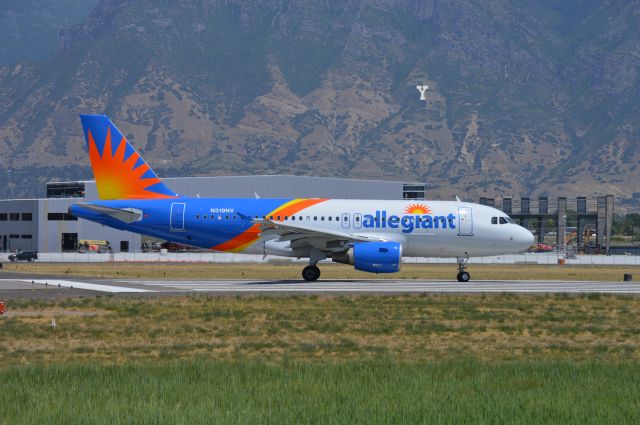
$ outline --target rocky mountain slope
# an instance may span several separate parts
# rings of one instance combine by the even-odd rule
[[[40,60],[52,56],[57,50],[59,33],[61,28],[65,28],[83,20],[99,0],[2,0],[0,4],[0,23],[2,27],[0,34],[0,65],[12,64],[22,60]]]
[[[639,148],[640,118],[640,1],[578,1],[434,0],[333,0],[318,2],[209,0],[183,0],[178,2],[102,0],[82,24],[62,31],[58,53],[49,60],[0,67],[0,161],[13,171],[0,174],[0,196],[41,193],[43,180],[91,177],[77,114],[82,113],[108,113],[161,176],[280,173],[425,181],[432,196],[514,195],[608,193],[625,196],[640,189]],[[420,101],[417,84],[429,84],[426,102]]]

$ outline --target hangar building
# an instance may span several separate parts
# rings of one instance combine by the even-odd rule
[[[0,251],[5,252],[20,249],[36,249],[41,252],[53,252],[76,251],[80,240],[108,240],[114,252],[127,252],[141,250],[141,235],[110,228],[72,216],[67,213],[68,207],[74,203],[99,199],[95,181],[49,182],[46,186],[47,197],[43,199],[0,200]],[[196,197],[280,198],[313,197],[371,199],[424,199],[425,183],[408,183],[389,181],[348,179],[282,175],[262,175],[258,176],[239,176],[163,178],[166,185],[181,195]]]

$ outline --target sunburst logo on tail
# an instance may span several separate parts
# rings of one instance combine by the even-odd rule
[[[125,158],[127,142],[124,137],[115,142],[115,153],[112,145],[111,129],[107,128],[101,154],[91,131],[87,132],[90,159],[92,166],[100,199],[131,199],[168,198],[173,196],[167,194],[159,193],[149,188],[160,183],[160,179],[151,171],[147,177],[144,175],[150,171],[150,167],[145,163],[137,152],[128,152],[129,156]]]
[[[404,210],[404,213],[409,214],[432,214],[432,212],[429,207],[421,203],[416,203],[408,205]]]

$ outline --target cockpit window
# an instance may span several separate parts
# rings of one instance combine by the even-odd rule
[[[512,224],[516,223],[509,217],[506,217],[507,222],[511,224]]]
[[[498,221],[497,217],[492,217],[491,220],[491,224],[497,224],[498,222]]]
[[[508,222],[506,218],[504,217],[499,217],[499,220],[500,224],[507,224]]]

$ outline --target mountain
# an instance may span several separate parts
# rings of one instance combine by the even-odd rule
[[[0,5],[0,22],[2,26],[0,33],[0,64],[11,64],[24,60],[41,60],[54,54],[57,50],[60,29],[81,22],[98,2],[98,0],[58,0],[54,1],[40,0],[1,0]]]
[[[0,196],[41,194],[43,180],[90,177],[78,113],[107,113],[162,176],[277,173],[425,181],[431,196],[568,195],[604,193],[626,196],[638,190],[640,153],[640,92],[640,50],[639,1],[543,0],[537,2],[496,0],[393,0],[331,0],[319,2],[210,0],[204,1],[101,0],[82,23],[61,31],[57,54],[44,61],[6,65],[0,69],[0,161],[11,166],[11,173],[2,173]],[[428,84],[427,101],[420,101],[416,85]]]

